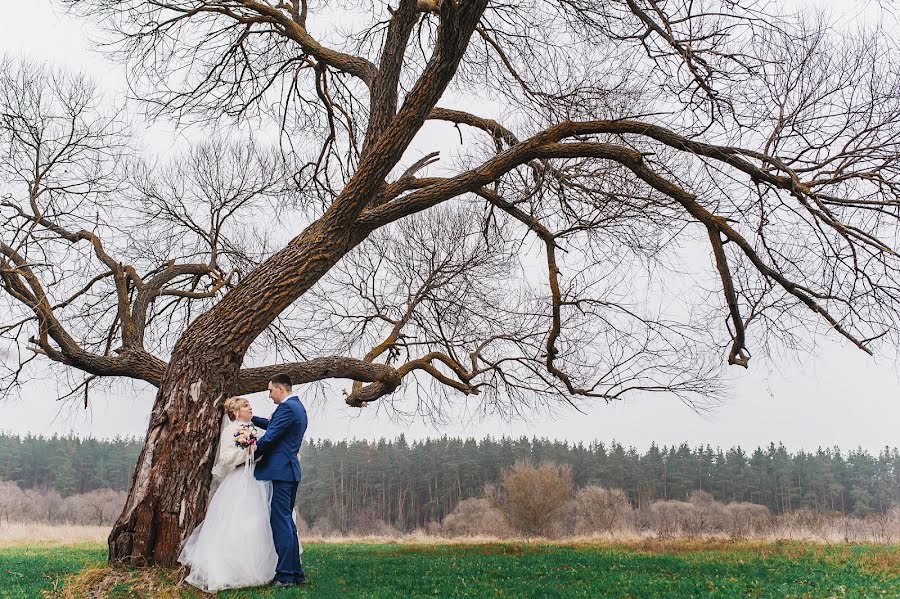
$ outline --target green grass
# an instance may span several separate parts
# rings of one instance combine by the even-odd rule
[[[25,598],[40,597],[43,590],[51,590],[60,586],[64,577],[103,560],[106,555],[106,547],[94,544],[63,546],[56,545],[0,547],[0,597]]]
[[[219,597],[310,597],[394,598],[399,597],[725,597],[900,597],[900,547],[803,545],[799,543],[743,544],[688,542],[626,545],[557,545],[513,543],[473,545],[305,544],[304,562],[310,582],[302,591],[243,590],[219,593]],[[69,589],[84,590],[92,584],[88,576],[64,579],[64,575],[102,564],[105,550],[97,546],[12,547],[0,548],[0,596],[41,597],[41,592],[66,583]],[[177,588],[158,573],[152,593],[145,584],[121,582],[121,578],[104,595],[121,597],[159,595],[163,587],[173,596],[196,597],[188,588]],[[94,570],[94,579],[103,571]]]

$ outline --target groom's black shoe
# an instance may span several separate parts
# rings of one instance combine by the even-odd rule
[[[266,585],[267,587],[278,588],[291,587],[296,585],[292,582],[286,582],[274,579]]]

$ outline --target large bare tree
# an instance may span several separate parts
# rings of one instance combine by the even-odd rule
[[[167,118],[181,127],[216,127],[220,133],[170,159],[150,159],[133,148],[134,110],[115,106],[85,79],[30,62],[4,61],[0,70],[3,326],[9,345],[5,389],[15,388],[39,359],[85,376],[72,390],[85,396],[96,380],[126,377],[151,382],[158,391],[129,498],[108,540],[111,562],[172,565],[182,541],[203,515],[223,398],[263,390],[270,375],[286,370],[297,382],[352,379],[345,401],[356,407],[390,396],[407,381],[428,387],[418,395],[424,413],[458,397],[477,396],[484,407],[514,414],[551,401],[610,400],[631,392],[666,391],[691,402],[716,393],[720,364],[748,366],[752,349],[798,345],[812,333],[837,334],[867,352],[897,343],[900,95],[894,40],[885,31],[833,32],[824,21],[777,15],[753,0],[521,0],[397,0],[348,9],[345,3],[251,0],[67,0],[74,12],[101,22],[110,55],[123,62],[149,123]],[[710,278],[687,267],[699,255]]]

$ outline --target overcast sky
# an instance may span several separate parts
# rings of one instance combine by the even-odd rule
[[[616,440],[645,449],[652,441],[661,444],[681,443],[752,447],[779,440],[793,450],[836,445],[847,450],[859,446],[875,452],[886,445],[900,446],[900,378],[896,364],[891,359],[870,357],[835,339],[823,340],[817,354],[775,363],[756,357],[749,371],[732,371],[731,391],[725,403],[714,411],[700,416],[672,397],[660,395],[592,406],[582,414],[570,409],[550,418],[542,414],[526,422],[482,418],[461,408],[438,427],[420,421],[396,422],[374,408],[359,410],[345,407],[337,386],[325,401],[310,404],[311,422],[307,436],[331,439],[393,437],[403,432],[411,439],[444,434],[456,436],[517,435],[544,436],[576,442]],[[41,434],[68,433],[106,437],[117,435],[143,436],[156,389],[141,385],[115,396],[94,394],[88,411],[54,401],[55,379],[31,383],[20,395],[0,406],[4,414],[0,428],[12,432]],[[1,0],[8,7],[0,24],[0,53],[37,57],[88,72],[113,89],[122,86],[121,70],[93,52],[82,24],[52,9],[48,0],[16,2]],[[268,415],[273,407],[264,394],[250,396],[257,414]],[[847,15],[856,15],[862,3],[847,2]]]

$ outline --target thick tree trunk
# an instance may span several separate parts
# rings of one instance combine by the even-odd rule
[[[186,343],[184,352],[172,360],[155,401],[144,446],[138,461],[127,503],[109,537],[109,560],[116,563],[170,566],[175,564],[183,540],[203,517],[211,478],[211,467],[216,454],[222,401],[229,395],[239,369],[241,356],[224,354],[217,348],[195,348]]]

